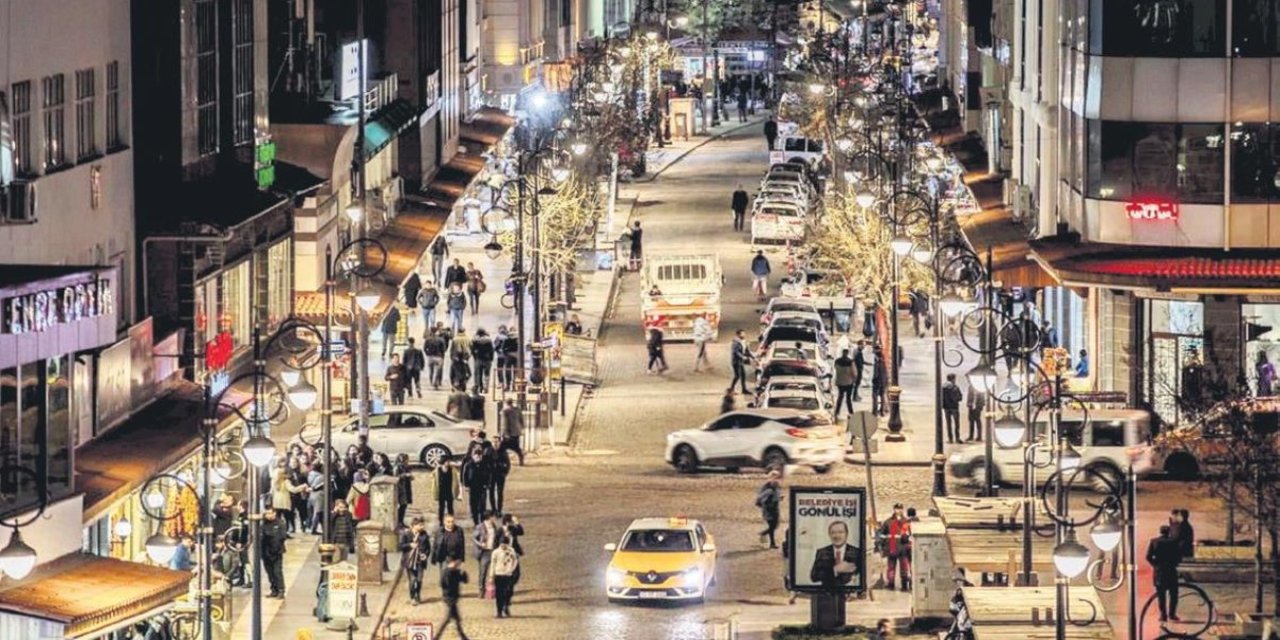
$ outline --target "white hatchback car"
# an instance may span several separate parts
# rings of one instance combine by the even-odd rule
[[[401,453],[429,467],[434,467],[441,463],[464,454],[471,439],[471,431],[484,431],[484,425],[477,421],[459,419],[438,411],[421,408],[400,406],[387,408],[386,412],[370,416],[368,444],[373,451],[383,453],[393,460]],[[358,442],[358,417],[353,417],[343,423],[334,425],[331,439],[333,448],[340,453],[345,453],[348,447]],[[290,441],[291,445],[316,445],[323,439],[319,425],[313,424],[307,426]]]
[[[832,405],[827,393],[823,391],[816,380],[803,378],[794,380],[775,378],[769,381],[758,397],[755,406],[763,408],[780,408],[814,412],[831,412]]]
[[[791,409],[758,408],[731,412],[713,419],[696,428],[668,433],[665,460],[682,473],[694,473],[706,465],[736,469],[742,467],[778,468],[790,464],[811,466],[817,473],[825,473],[845,456],[843,444],[831,419],[823,412],[808,412]]]

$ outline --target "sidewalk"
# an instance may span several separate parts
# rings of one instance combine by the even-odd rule
[[[710,142],[742,128],[757,126],[768,118],[772,111],[761,109],[754,115],[749,117],[745,123],[739,122],[735,117],[722,120],[719,126],[709,127],[709,133],[691,136],[687,139],[675,138],[663,148],[651,147],[646,153],[647,173],[639,179],[630,180],[631,184],[652,182],[662,173],[698,148]],[[762,131],[760,139],[763,147],[765,142]]]

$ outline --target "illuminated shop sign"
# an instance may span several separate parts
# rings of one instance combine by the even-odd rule
[[[0,310],[4,319],[4,331],[14,334],[39,333],[57,326],[85,319],[114,314],[114,298],[110,281],[102,278],[92,282],[32,293],[5,299]]]
[[[1179,217],[1178,205],[1173,202],[1149,199],[1128,201],[1125,207],[1127,216],[1131,220],[1177,221]]]

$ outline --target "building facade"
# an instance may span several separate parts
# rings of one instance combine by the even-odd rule
[[[131,38],[128,20],[130,0],[53,0],[46,2],[3,0],[0,4],[0,94],[0,116],[11,134],[0,151],[0,264],[110,265],[120,272],[115,318],[118,329],[126,327],[135,320],[135,289],[134,174],[132,144]]]

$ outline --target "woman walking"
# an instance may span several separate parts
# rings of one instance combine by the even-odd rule
[[[656,372],[660,374],[668,369],[663,348],[664,342],[662,332],[656,328],[649,329],[649,338],[647,344],[649,359],[647,370],[648,375],[654,373],[655,364],[658,368]]]
[[[473,316],[478,315],[480,295],[485,292],[487,286],[484,279],[483,273],[475,267],[474,263],[468,261],[467,266],[467,280],[466,289],[470,301],[471,313]]]
[[[767,527],[759,533],[762,544],[767,540],[771,549],[778,548],[775,537],[780,518],[780,505],[782,498],[780,483],[781,471],[773,468],[769,473],[768,479],[757,492],[756,505],[761,510],[761,514]]]

